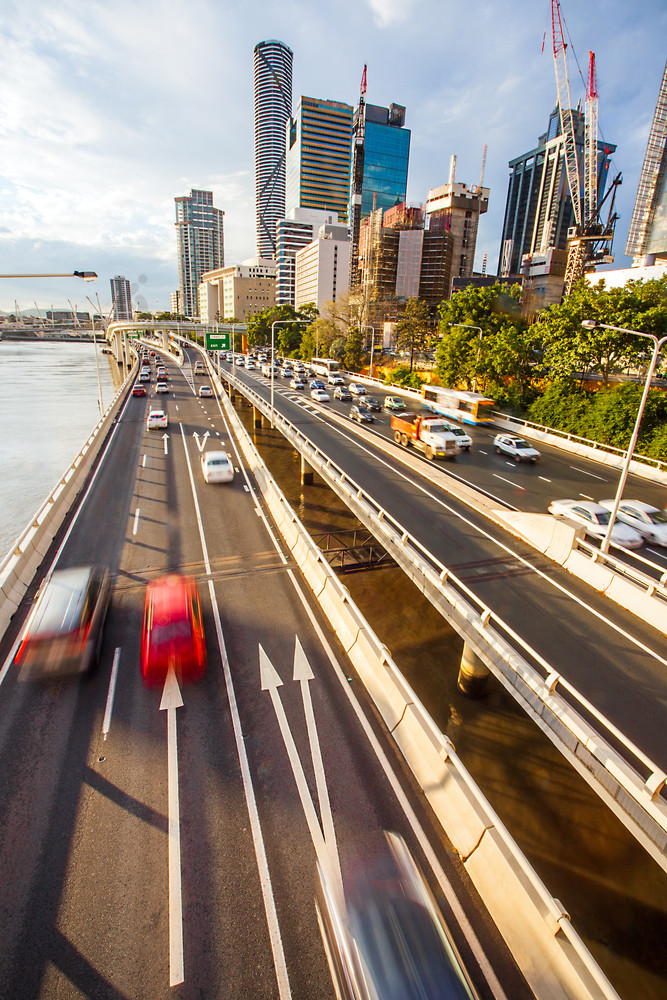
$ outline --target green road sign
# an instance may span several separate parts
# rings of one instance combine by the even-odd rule
[[[229,332],[220,332],[216,334],[206,333],[206,350],[230,350],[230,336]]]

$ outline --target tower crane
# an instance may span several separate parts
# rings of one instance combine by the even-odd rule
[[[350,252],[350,289],[359,283],[359,263],[358,259],[360,234],[362,193],[364,169],[365,119],[365,101],[367,66],[364,64],[360,87],[359,105],[354,115],[353,126],[353,157],[350,196],[350,239],[351,243]]]
[[[552,24],[553,52],[566,171],[575,224],[568,230],[568,249],[564,289],[564,296],[568,295],[578,280],[588,271],[593,271],[598,264],[614,262],[611,250],[617,216],[613,210],[617,188],[622,181],[621,173],[617,175],[602,201],[598,203],[597,173],[598,169],[597,141],[598,131],[598,99],[597,78],[594,52],[589,52],[589,67],[585,105],[584,178],[583,213],[580,189],[580,176],[567,66],[566,45],[563,34],[559,0],[552,0]],[[611,202],[607,223],[601,223],[601,209],[611,193]]]

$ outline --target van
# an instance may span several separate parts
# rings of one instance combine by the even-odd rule
[[[20,680],[27,680],[85,673],[98,658],[111,590],[111,578],[108,570],[93,565],[54,571],[42,584],[27,622],[14,661],[20,667]]]
[[[146,587],[140,658],[142,678],[146,685],[164,684],[169,668],[173,668],[179,680],[197,680],[204,675],[206,668],[206,650],[199,596],[195,580],[191,575],[171,574],[151,580]]]

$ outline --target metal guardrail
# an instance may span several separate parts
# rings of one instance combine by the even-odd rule
[[[397,521],[385,509],[301,431],[275,410],[274,425],[379,539],[424,594],[472,647],[536,722],[610,806],[663,869],[667,870],[667,775],[517,633]],[[270,416],[270,406],[258,393],[225,370],[221,376],[240,390],[265,416]]]
[[[586,552],[592,561],[608,566],[617,574],[631,581],[643,590],[647,596],[653,597],[666,603],[665,611],[667,615],[667,569],[657,578],[635,568],[611,553],[604,553],[595,545],[584,538],[576,539],[575,544],[578,549]],[[633,558],[655,571],[656,565],[635,552],[632,552]]]

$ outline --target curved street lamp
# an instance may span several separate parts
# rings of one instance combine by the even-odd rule
[[[582,326],[587,329],[603,328],[645,338],[653,341],[653,350],[639,407],[635,424],[624,462],[606,533],[600,547],[601,552],[605,555],[609,551],[612,529],[617,516],[618,510],[628,476],[630,464],[637,440],[639,429],[652,379],[656,367],[659,354],[662,347],[667,341],[667,335],[659,339],[656,335],[605,324],[595,320],[590,319],[581,321]]]
[[[32,274],[0,274],[0,279],[35,278],[49,278],[72,277],[79,277],[86,281],[95,281],[98,277],[97,273],[93,271],[75,271],[66,273]]]

